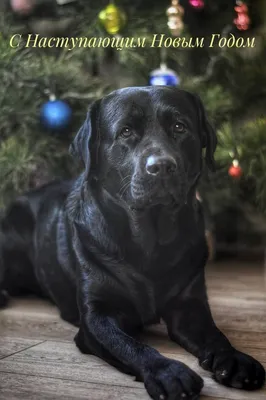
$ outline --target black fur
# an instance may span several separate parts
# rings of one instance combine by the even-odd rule
[[[195,190],[202,168],[202,149],[205,148],[206,164],[213,169],[216,136],[207,119],[202,103],[196,96],[175,88],[158,87],[154,88],[128,88],[115,91],[92,105],[85,121],[71,147],[72,154],[84,164],[84,173],[75,180],[68,182],[55,182],[20,197],[9,207],[1,221],[0,254],[0,291],[3,303],[7,301],[6,292],[13,294],[30,291],[47,296],[57,305],[63,318],[79,326],[75,341],[81,351],[99,356],[122,371],[134,375],[143,381],[148,392],[153,399],[166,399],[197,398],[204,383],[197,374],[180,362],[165,358],[154,349],[137,341],[133,335],[145,326],[163,319],[167,325],[170,338],[195,355],[203,367],[213,372],[214,378],[225,385],[251,390],[261,388],[265,378],[264,369],[256,360],[235,350],[226,338],[217,328],[212,318],[205,289],[204,268],[208,256],[201,208],[195,197]]]

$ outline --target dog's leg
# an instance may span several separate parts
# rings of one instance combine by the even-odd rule
[[[102,305],[100,307],[90,304],[82,307],[81,313],[82,317],[80,330],[76,338],[77,345],[85,352],[91,353],[96,355],[123,371],[131,374],[144,381],[145,386],[149,394],[153,399],[158,400],[168,399],[179,400],[185,398],[189,400],[196,399],[200,392],[203,386],[203,380],[193,371],[181,362],[169,359],[163,356],[156,350],[139,342],[124,332],[119,325],[118,318],[111,314],[106,315]]]
[[[119,361],[108,352],[87,330],[85,335],[82,325],[79,330],[74,339],[77,346],[82,353],[87,354],[95,355],[101,358],[116,368],[121,372],[131,375],[135,376],[136,374],[129,368],[126,365]],[[140,377],[135,377],[138,379]]]
[[[182,346],[197,357],[202,368],[213,372],[214,379],[224,385],[247,390],[252,390],[259,389],[263,384],[265,380],[265,372],[263,367],[258,361],[247,355],[236,350],[216,326],[213,320],[209,306],[206,292],[204,272],[202,271],[195,279],[184,293],[170,303],[163,317],[167,325],[170,338]]]

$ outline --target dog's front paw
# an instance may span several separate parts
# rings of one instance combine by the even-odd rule
[[[203,387],[203,379],[183,363],[162,357],[161,357],[150,363],[150,365],[146,366],[143,376],[145,388],[153,400],[165,400],[169,399],[174,400],[195,400],[199,398],[200,391]]]
[[[214,379],[220,383],[226,386],[247,390],[255,390],[261,388],[265,381],[265,371],[262,365],[256,360],[250,356],[233,349],[214,353],[210,352],[200,361],[200,365],[205,369],[212,371],[214,375]]]

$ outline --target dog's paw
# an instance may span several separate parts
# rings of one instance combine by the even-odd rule
[[[1,291],[0,289],[0,308],[3,308],[7,306],[8,300],[8,295],[6,291]]]
[[[209,353],[204,359],[199,362],[202,368],[212,371],[214,375],[213,376],[216,381],[226,386],[232,387],[245,390],[256,390],[262,387],[265,381],[265,371],[262,365],[256,360],[250,356],[233,349],[232,350],[214,353]]]
[[[203,379],[183,363],[162,357],[160,357],[154,361],[148,366],[145,369],[143,377],[145,388],[153,400],[165,400],[169,399],[174,400],[195,400],[199,398],[199,395],[203,386]]]

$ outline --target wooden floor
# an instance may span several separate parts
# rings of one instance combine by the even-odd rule
[[[142,383],[135,382],[133,378],[118,372],[96,357],[81,354],[74,345],[73,337],[77,329],[59,319],[57,310],[46,302],[34,299],[21,299],[12,302],[7,309],[0,311],[0,399],[7,400],[23,399],[38,400],[46,399],[127,400],[149,400]],[[217,324],[240,350],[245,351],[258,359],[266,366],[266,285],[263,265],[226,263],[209,266],[207,274],[210,302]],[[153,327],[142,339],[152,345],[169,357],[182,361],[201,374],[205,382],[201,398],[207,400],[215,399],[224,400],[266,400],[266,388],[260,391],[251,393],[225,388],[215,383],[207,372],[200,368],[195,358],[167,339],[163,325]]]

